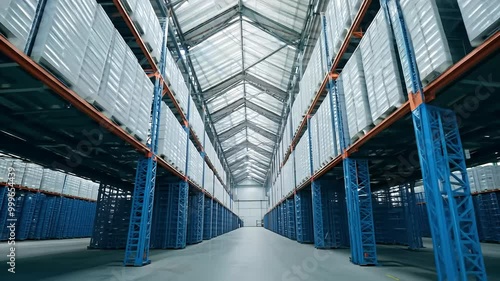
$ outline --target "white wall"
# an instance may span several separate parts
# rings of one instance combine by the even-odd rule
[[[261,221],[265,213],[268,208],[268,199],[266,195],[265,188],[257,183],[252,181],[244,181],[234,189],[234,199],[236,202],[237,208],[237,212],[239,216],[244,222],[245,227],[255,227],[257,221]]]

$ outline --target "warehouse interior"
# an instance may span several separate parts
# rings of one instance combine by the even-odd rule
[[[500,102],[500,2],[493,0],[1,0],[0,7],[0,235],[0,280],[292,280],[500,280]]]

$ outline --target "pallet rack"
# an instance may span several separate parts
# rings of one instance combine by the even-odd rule
[[[130,190],[134,177],[142,179],[142,183],[135,186],[145,186],[146,178],[153,179],[156,163],[163,168],[159,171],[159,176],[172,175],[184,182],[186,190],[188,185],[222,205],[219,200],[181,173],[168,163],[155,155],[155,148],[140,142],[81,98],[49,72],[36,63],[15,47],[4,37],[0,36],[0,61],[13,72],[5,77],[7,81],[19,81],[19,77],[23,77],[22,81],[34,85],[35,90],[23,88],[21,84],[12,84],[20,89],[14,92],[25,92],[8,101],[20,104],[29,99],[43,109],[27,108],[17,114],[21,119],[14,123],[12,117],[17,115],[4,112],[6,128],[14,133],[3,139],[2,146],[5,150],[47,165],[57,164],[59,169],[70,170],[77,174],[101,180],[112,185],[122,187],[126,190]],[[188,137],[192,140],[211,170],[227,190],[220,173],[204,153],[200,140],[189,127],[189,113],[185,115],[162,76],[162,65],[156,63],[149,53],[145,43],[119,0],[98,1],[103,6],[122,36],[136,42],[134,52],[139,60],[145,62],[146,71],[157,76],[157,103],[165,98],[188,133]],[[152,204],[143,204],[146,196],[133,196],[137,198],[132,215],[140,220],[135,220],[130,232],[130,246],[126,252],[125,264],[139,266],[149,263],[148,253],[144,257],[143,252],[148,252],[149,244],[148,226],[151,222],[151,218],[142,219],[142,213],[151,213]],[[102,137],[106,144],[101,143],[95,144],[96,148],[110,154],[81,158],[77,164],[70,162],[59,153],[43,149],[44,144],[32,131],[40,125],[32,117],[37,114],[45,114],[45,119],[52,118],[41,127],[51,126],[47,132],[53,136],[54,143],[68,148],[72,156],[79,146],[79,140],[96,140],[88,137]],[[106,248],[116,248],[121,243],[114,245],[99,234],[90,248],[103,244],[101,239],[105,240]],[[60,121],[61,117],[79,121],[72,124],[73,129]],[[14,135],[20,136],[25,140],[24,147],[13,145],[17,139]],[[135,194],[152,194],[153,189],[150,185]],[[138,169],[143,171],[134,176],[133,170],[138,158],[140,158]],[[68,200],[58,200],[54,206],[57,211]],[[74,133],[72,138],[59,134],[64,130]],[[85,135],[82,129],[89,129],[94,135]],[[50,110],[55,103],[61,110]],[[57,217],[57,223],[62,225],[64,221]],[[43,13],[39,13],[35,21],[39,21]],[[63,233],[58,232],[57,237],[64,237]],[[16,124],[17,128],[13,128],[11,124]],[[48,163],[51,158],[55,163]],[[160,113],[155,109],[154,114]]]
[[[426,86],[421,85],[414,61],[410,60],[410,73],[412,73],[413,93],[409,95],[409,100],[360,138],[351,144],[342,145],[342,153],[317,171],[311,173],[311,179],[297,186],[272,207],[266,215],[269,222],[279,206],[291,198],[301,198],[296,195],[310,187],[315,195],[319,193],[317,179],[333,176],[339,177],[341,173],[338,168],[342,162],[343,166],[349,212],[358,216],[349,218],[350,223],[352,260],[355,264],[366,265],[376,263],[375,240],[362,238],[365,231],[368,236],[373,232],[373,219],[368,218],[365,222],[358,220],[372,213],[368,172],[369,164],[358,162],[360,158],[370,158],[372,154],[386,150],[377,163],[370,166],[373,170],[374,182],[388,182],[394,174],[380,173],[377,169],[384,171],[384,165],[397,167],[399,163],[391,163],[388,158],[402,154],[405,161],[415,149],[402,146],[393,141],[386,141],[394,139],[406,144],[416,142],[419,148],[421,164],[424,169],[424,180],[431,181],[440,176],[435,173],[440,169],[443,175],[450,174],[450,169],[465,172],[465,165],[460,138],[453,112],[429,106],[431,102],[437,106],[451,106],[459,100],[452,92],[457,91],[465,91],[472,92],[485,85],[477,84],[475,89],[461,87],[460,81],[481,80],[481,70],[494,72],[493,66],[498,59],[498,51],[500,43],[500,32],[496,32],[481,44]],[[445,276],[466,280],[469,275],[485,281],[484,267],[475,230],[475,221],[468,183],[455,178],[456,182],[450,185],[449,179],[443,177],[448,195],[457,200],[450,202],[443,201],[439,193],[428,191],[434,198],[432,209],[427,211],[437,223],[432,228],[436,248],[440,249],[435,254],[439,277],[442,281]],[[359,29],[364,19],[376,6],[375,1],[368,0],[363,2],[342,44],[340,51],[334,59],[327,74],[306,114],[302,119],[298,130],[285,154],[284,160],[277,169],[279,171],[293,154],[295,146],[303,136],[308,120],[325,96],[326,91],[335,93],[334,81],[343,61],[348,57],[346,50],[354,46],[352,38],[363,36]],[[428,168],[434,161],[428,160],[439,147],[437,141],[430,146],[425,141],[437,127],[433,127],[438,119],[442,122],[441,128],[447,132],[439,137],[449,154],[439,161],[440,165]],[[406,26],[399,8],[398,23],[395,27],[403,38],[403,49],[409,58],[414,57],[411,43],[406,32]],[[456,222],[444,213],[435,213],[440,208],[448,208],[454,213],[457,205],[466,206],[461,215],[465,220]],[[468,161],[468,165],[489,160],[484,151],[494,148],[488,146],[477,151],[476,162]],[[462,120],[468,140],[478,140],[479,136],[468,133],[475,124],[470,124],[471,120]],[[411,241],[410,248],[419,248],[421,244],[414,236],[422,230],[412,229],[408,234]],[[470,250],[466,253],[459,251],[459,256],[443,252],[447,249],[454,249],[454,242]],[[451,239],[446,236],[438,237],[439,233],[444,234],[447,227],[453,227],[457,233],[463,233]],[[315,234],[323,228],[323,219],[317,219],[314,226]],[[321,208],[320,201],[313,199],[315,216]],[[364,193],[359,195],[359,183],[366,183]],[[411,138],[411,122],[412,118],[416,137]],[[458,265],[452,260],[456,257],[464,262]],[[418,175],[410,175],[406,180],[418,179]],[[330,106],[338,106],[338,99],[334,100]],[[418,204],[419,208],[424,207],[429,208],[428,204]],[[382,1],[382,9],[386,9],[386,1]],[[317,234],[318,246],[323,245]],[[413,172],[418,172],[419,168],[412,166]],[[366,177],[358,177],[361,170]],[[297,228],[297,236],[301,235],[301,229]],[[297,223],[301,210],[297,210]],[[342,124],[337,116],[336,124]],[[432,186],[433,182],[427,182],[426,186]],[[424,115],[429,119],[421,120]],[[358,176],[351,172],[358,171]],[[495,122],[483,120],[491,124]],[[456,159],[456,162],[447,160]]]

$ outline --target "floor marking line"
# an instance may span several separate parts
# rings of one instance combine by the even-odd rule
[[[386,275],[386,276],[394,280],[399,281],[400,279],[391,275],[387,274]]]

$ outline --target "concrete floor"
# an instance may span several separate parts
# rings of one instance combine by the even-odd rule
[[[380,266],[374,267],[358,267],[349,262],[349,250],[317,250],[311,245],[304,245],[280,236],[262,228],[243,228],[225,235],[182,250],[156,250],[151,252],[152,265],[140,268],[122,267],[123,251],[103,251],[86,249],[90,239],[55,240],[47,241],[27,241],[17,243],[16,275],[7,272],[6,257],[8,246],[5,242],[0,244],[0,280],[55,280],[60,281],[97,280],[116,281],[147,280],[190,281],[198,280],[209,281],[291,281],[310,280],[314,281],[333,280],[339,281],[348,280],[390,281],[399,280],[417,281],[424,280],[435,280],[433,254],[429,239],[425,240],[427,248],[417,252],[410,252],[403,247],[391,246],[378,246]],[[484,244],[483,249],[490,281],[500,280],[500,244]]]

